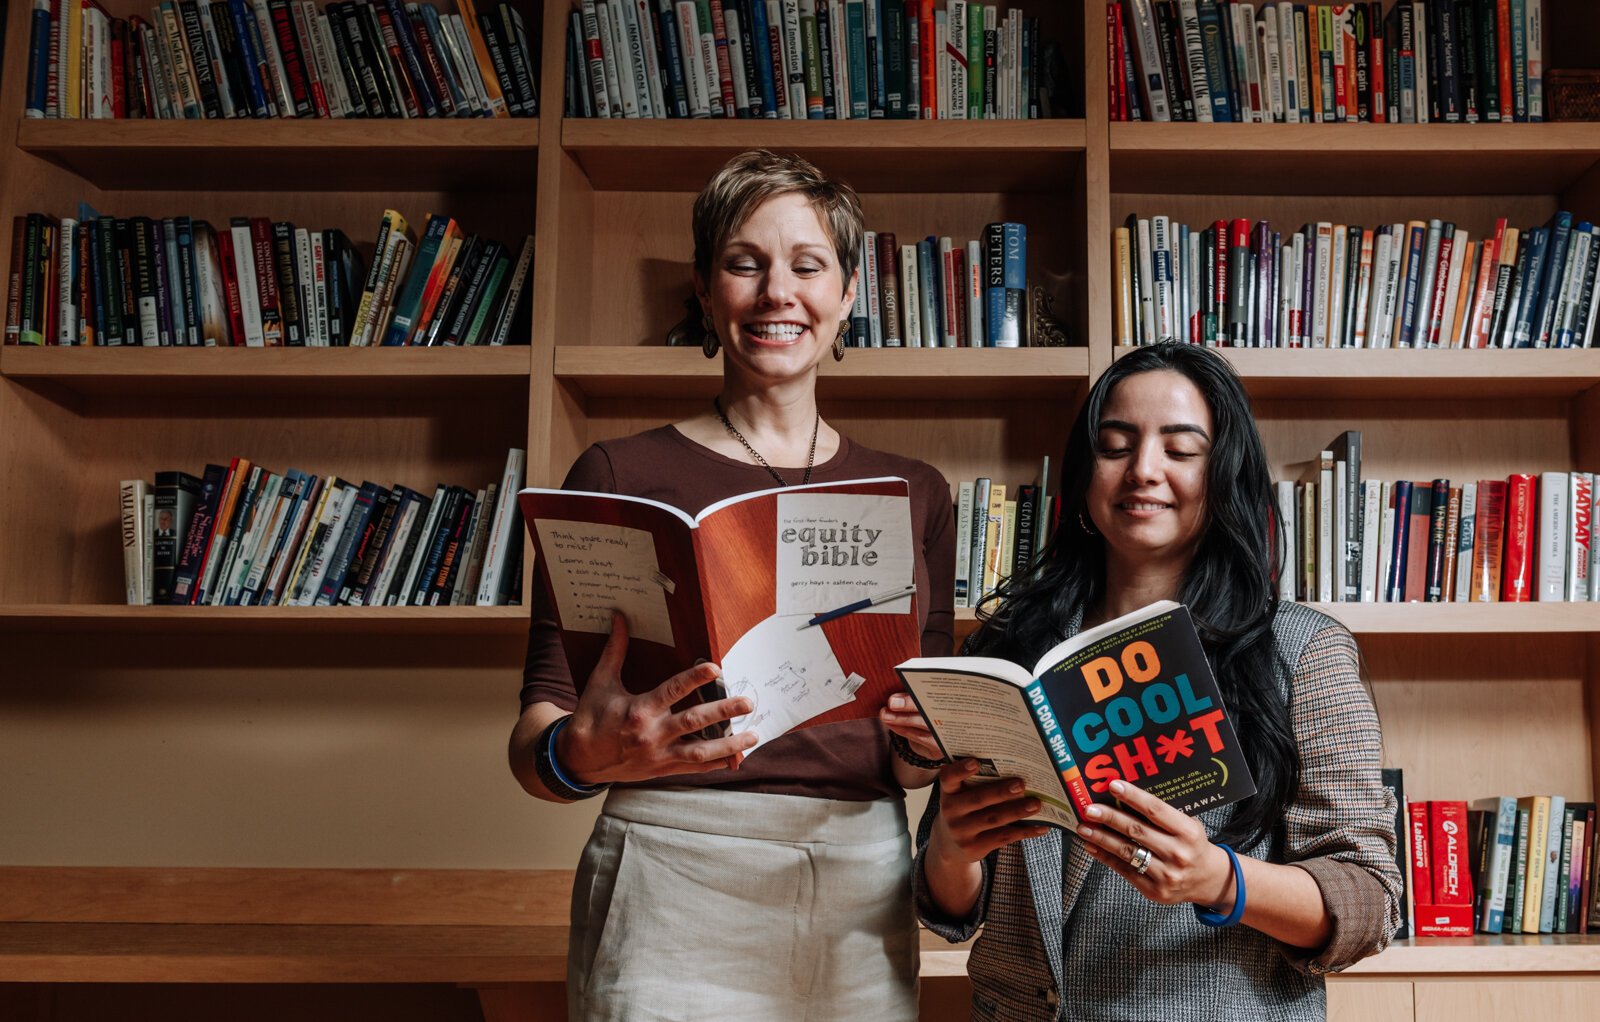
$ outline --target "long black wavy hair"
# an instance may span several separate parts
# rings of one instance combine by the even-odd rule
[[[1285,693],[1289,667],[1275,651],[1272,629],[1277,603],[1277,577],[1283,563],[1283,537],[1264,448],[1245,390],[1227,360],[1204,348],[1176,342],[1135,348],[1112,365],[1093,385],[1069,435],[1062,468],[1060,524],[1031,567],[1003,584],[979,612],[983,622],[965,650],[1030,663],[1065,637],[1065,626],[1075,610],[1093,608],[1105,596],[1105,541],[1080,525],[1080,512],[1088,520],[1086,497],[1098,450],[1099,424],[1108,399],[1118,384],[1136,374],[1161,370],[1179,372],[1197,388],[1211,409],[1214,429],[1206,479],[1206,516],[1202,535],[1176,598],[1190,609],[1258,788],[1255,796],[1239,804],[1215,840],[1246,850],[1272,835],[1299,786],[1300,760]]]

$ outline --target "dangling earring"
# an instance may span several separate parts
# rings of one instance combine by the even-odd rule
[[[1083,511],[1079,511],[1077,516],[1080,527],[1085,534],[1094,537],[1099,535],[1090,522]]]
[[[703,315],[702,322],[704,333],[702,341],[702,351],[707,359],[715,358],[720,348],[720,342],[712,317],[707,313]]]
[[[850,321],[841,321],[839,329],[832,347],[834,361],[842,361],[845,355],[846,345],[846,338],[850,331]]]

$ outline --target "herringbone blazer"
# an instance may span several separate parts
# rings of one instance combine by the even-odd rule
[[[1359,675],[1359,652],[1349,632],[1334,620],[1300,604],[1282,603],[1277,610],[1273,631],[1302,760],[1301,786],[1275,837],[1250,852],[1256,857],[1299,867],[1316,879],[1334,924],[1328,946],[1308,954],[1244,926],[1216,930],[1199,924],[1189,907],[1152,904],[1118,876],[1093,862],[1076,837],[1058,830],[1008,846],[985,860],[982,893],[970,919],[944,917],[929,895],[922,861],[937,808],[936,792],[920,825],[915,876],[918,914],[930,929],[956,942],[978,935],[967,967],[973,984],[972,1018],[986,1022],[1256,1020],[1291,1022],[1326,1018],[1323,976],[1386,947],[1399,922],[1400,874],[1395,864],[1394,797],[1380,782],[1381,734],[1375,708]],[[1226,822],[1231,807],[1200,816],[1212,834]],[[1081,613],[1067,632],[1078,632]]]

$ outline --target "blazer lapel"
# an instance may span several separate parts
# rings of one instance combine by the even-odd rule
[[[1063,927],[1064,922],[1062,890],[1063,868],[1063,833],[1053,829],[1042,836],[1021,841],[1021,846],[1030,881],[1031,891],[1040,931],[1041,942],[1046,951],[1051,974],[1058,994],[1064,998]]]

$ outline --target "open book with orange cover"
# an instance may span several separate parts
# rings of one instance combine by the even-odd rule
[[[723,667],[722,690],[754,699],[755,711],[732,722],[732,731],[754,730],[762,743],[795,728],[874,716],[899,685],[894,666],[921,652],[915,585],[915,551],[908,483],[898,477],[883,477],[758,491],[717,502],[693,516],[664,503],[632,496],[529,488],[518,495],[536,550],[537,575],[556,617],[572,675],[581,692],[610,634],[612,608],[625,613],[630,639],[621,677],[628,690],[641,693],[705,659]]]

